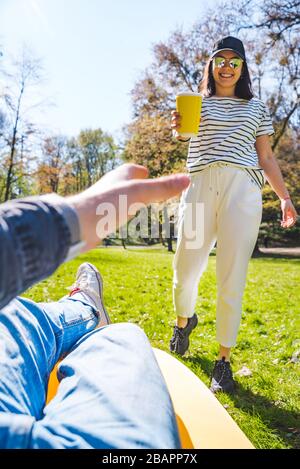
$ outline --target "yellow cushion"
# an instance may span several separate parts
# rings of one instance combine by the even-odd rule
[[[168,387],[172,400],[177,418],[183,448],[207,449],[211,448],[215,449],[220,448],[249,449],[254,447],[242,431],[230,416],[222,405],[204,383],[186,366],[174,357],[163,351],[153,348],[154,352]]]
[[[254,448],[252,444],[216,398],[202,381],[187,367],[174,357],[167,353],[158,349],[153,348],[156,358],[166,382],[171,396],[175,411],[182,445],[183,449],[234,448]],[[48,386],[47,403],[55,396],[59,383],[57,379],[57,364],[50,376]]]

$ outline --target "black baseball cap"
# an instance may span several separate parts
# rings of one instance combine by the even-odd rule
[[[228,37],[223,38],[215,43],[210,58],[213,58],[215,54],[223,50],[230,50],[237,53],[243,60],[246,60],[244,45],[243,45],[242,41],[237,38],[230,36],[226,36]]]

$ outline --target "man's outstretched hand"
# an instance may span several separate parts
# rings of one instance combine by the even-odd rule
[[[83,192],[77,195],[69,197],[67,200],[76,210],[79,218],[81,229],[82,239],[86,244],[84,251],[94,248],[99,242],[101,238],[109,233],[106,233],[99,237],[96,232],[96,227],[99,217],[96,212],[98,207],[108,207],[110,203],[115,207],[117,224],[116,228],[126,223],[130,217],[127,210],[123,206],[119,204],[120,196],[126,196],[127,203],[126,206],[129,207],[134,204],[138,204],[149,205],[150,203],[161,202],[173,197],[182,192],[190,184],[190,179],[188,175],[184,174],[176,174],[153,179],[147,179],[148,175],[148,170],[143,166],[128,163],[130,164],[125,164],[106,174],[95,184]]]

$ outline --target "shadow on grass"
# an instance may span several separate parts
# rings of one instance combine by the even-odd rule
[[[279,437],[289,446],[295,449],[300,449],[300,433],[298,432],[293,434],[291,429],[299,429],[300,423],[300,416],[298,413],[277,407],[274,403],[264,396],[258,394],[254,394],[250,389],[246,389],[237,381],[237,386],[236,393],[231,396],[235,406],[245,412],[257,415],[270,430],[275,430]],[[206,375],[210,377],[215,362],[201,356],[190,357],[182,358],[182,361],[187,365],[189,364],[199,366]]]

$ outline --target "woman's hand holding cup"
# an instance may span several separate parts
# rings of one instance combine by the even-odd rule
[[[179,93],[176,97],[176,110],[172,111],[172,121],[171,125],[174,137],[178,140],[183,141],[188,141],[192,137],[197,136],[199,127],[201,113],[202,103],[202,98],[201,94],[188,91],[188,92]]]
[[[177,139],[177,140],[181,140],[181,135],[180,137],[179,130],[181,121],[181,117],[179,113],[175,110],[174,109],[171,113],[171,125],[172,133],[173,137]]]

